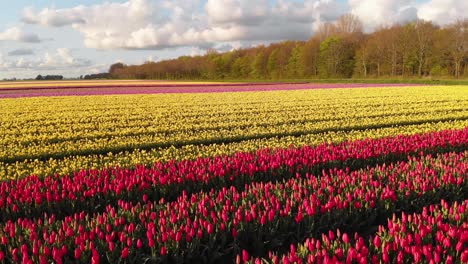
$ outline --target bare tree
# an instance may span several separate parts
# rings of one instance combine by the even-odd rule
[[[418,19],[415,23],[414,27],[416,35],[417,50],[418,72],[418,76],[420,77],[422,76],[423,68],[427,62],[428,57],[433,44],[434,33],[436,28],[432,22]]]
[[[468,53],[468,19],[463,20],[459,20],[449,27],[449,35],[450,41],[448,41],[449,45],[449,54],[453,61],[455,68],[455,77],[458,79],[460,76],[463,61],[467,57]]]
[[[336,26],[334,24],[330,23],[324,23],[320,25],[314,37],[315,38],[320,42],[322,42],[328,38],[333,36],[336,34],[337,30]]]
[[[363,25],[361,21],[360,21],[358,17],[352,14],[345,14],[340,17],[335,23],[335,27],[338,33],[347,34],[351,34],[362,33],[363,31]]]
[[[366,42],[362,44],[356,52],[356,66],[359,73],[361,73],[364,78],[368,77],[367,76],[369,66],[370,54],[370,50],[368,40]]]

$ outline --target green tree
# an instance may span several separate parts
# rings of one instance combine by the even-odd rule
[[[267,64],[269,60],[269,58],[263,50],[260,50],[255,56],[250,66],[250,76],[251,76],[256,79],[263,79],[267,78]]]
[[[279,50],[280,49],[276,48],[271,53],[268,58],[267,67],[268,74],[270,78],[276,79],[278,78],[280,74],[279,73],[280,69],[279,68]]]
[[[301,62],[301,58],[303,47],[303,45],[299,45],[299,44],[294,47],[294,48],[291,53],[287,66],[288,76],[290,78],[303,78],[304,66]]]

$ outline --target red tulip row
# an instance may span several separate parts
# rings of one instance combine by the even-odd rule
[[[149,200],[156,201],[160,199],[174,200],[184,191],[191,193],[217,188],[233,186],[240,188],[252,182],[263,181],[272,181],[296,177],[296,174],[317,173],[324,169],[333,168],[346,168],[355,169],[378,163],[398,161],[419,152],[426,153],[435,153],[454,150],[458,151],[466,149],[468,145],[468,128],[461,130],[454,130],[407,136],[399,136],[380,139],[372,139],[341,143],[337,145],[325,144],[314,147],[309,147],[282,149],[265,149],[252,153],[238,153],[233,156],[220,156],[213,158],[201,158],[196,160],[174,161],[166,163],[156,163],[153,167],[137,166],[133,169],[121,168],[109,168],[98,170],[84,170],[73,175],[61,176],[57,175],[43,178],[33,176],[14,181],[0,182],[0,220],[12,220],[22,217],[36,217],[48,213],[63,217],[83,210],[103,212],[105,205],[114,205],[120,200],[145,202]]]
[[[465,199],[468,188],[467,152],[413,158],[408,161],[349,172],[345,170],[333,169],[318,176],[308,175],[304,178],[298,178],[276,183],[252,183],[240,191],[233,187],[187,195],[183,193],[175,202],[136,204],[120,200],[117,207],[107,206],[104,213],[91,215],[83,212],[57,220],[54,215],[33,219],[19,219],[0,224],[0,259],[8,262],[39,263],[71,261],[82,263],[98,263],[102,262],[117,263],[121,261],[189,261],[194,262],[206,260],[223,261],[232,256],[242,248],[249,248],[250,243],[264,251],[275,249],[275,243],[302,239],[334,226],[350,229],[361,224],[368,226],[374,224],[376,217],[386,217],[396,210],[408,210],[435,202],[444,194],[453,199]]]
[[[329,231],[328,234],[322,234],[321,238],[310,238],[298,246],[292,244],[288,253],[281,255],[270,253],[268,259],[250,258],[249,253],[245,250],[237,258],[238,264],[242,261],[250,263],[281,263],[285,264],[292,263],[416,263],[468,263],[468,200],[450,205],[442,199],[441,204],[424,207],[421,213],[408,214],[402,213],[400,218],[389,219],[386,227],[380,226],[376,234],[367,239],[357,233],[352,237],[345,233]]]

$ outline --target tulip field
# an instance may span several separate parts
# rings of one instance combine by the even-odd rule
[[[0,263],[468,263],[468,86],[440,86],[364,84],[258,83],[196,83],[141,81],[0,83]]]

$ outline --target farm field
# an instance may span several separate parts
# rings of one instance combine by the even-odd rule
[[[0,84],[0,259],[5,263],[271,263],[414,263],[468,263],[468,86],[439,86],[395,84],[221,83],[126,81],[103,82],[32,82]]]

